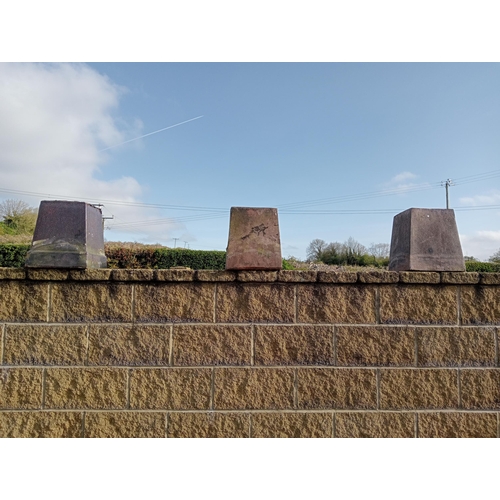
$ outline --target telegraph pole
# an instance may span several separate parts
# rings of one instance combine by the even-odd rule
[[[110,228],[105,228],[105,220],[110,220],[114,219],[114,215],[109,216],[111,217],[102,216],[102,208],[105,206],[102,204],[93,204],[91,205],[100,210],[101,210],[102,222],[103,228],[103,232],[105,229],[109,229]]]
[[[449,209],[449,187],[454,185],[453,180],[449,178],[445,181],[442,181],[440,185],[445,186],[446,192],[446,208]]]
[[[173,238],[174,242],[174,248],[176,248],[176,241],[180,239],[178,238]]]

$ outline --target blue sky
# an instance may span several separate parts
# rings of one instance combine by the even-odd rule
[[[343,241],[351,236],[365,245],[390,241],[393,215],[410,207],[445,207],[445,193],[439,182],[451,177],[457,184],[450,188],[451,207],[455,210],[464,253],[485,260],[500,247],[500,64],[490,63],[82,63],[76,64],[5,64],[0,67],[0,132],[0,170],[5,173],[3,198],[21,197],[34,205],[48,196],[26,195],[26,191],[94,202],[104,199],[104,215],[114,215],[104,235],[109,240],[127,240],[174,245],[203,249],[226,249],[230,206],[278,206],[283,254],[303,258],[310,240]],[[115,147],[120,143],[202,115],[200,119]],[[169,204],[170,208],[135,206],[131,204]],[[334,210],[352,213],[323,213]],[[470,209],[487,206],[485,210]]]

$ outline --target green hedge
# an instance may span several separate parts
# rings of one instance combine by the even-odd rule
[[[221,270],[225,269],[226,251],[208,251],[184,249],[152,248],[135,249],[125,248],[113,248],[106,250],[109,268],[140,268],[165,269],[176,266],[182,266],[194,269],[208,269]],[[0,244],[0,267],[23,267],[30,245],[20,244]]]
[[[24,266],[26,255],[31,245],[23,244],[0,244],[0,267],[14,267],[18,268]]]
[[[113,268],[140,268],[167,269],[176,266],[184,266],[193,269],[206,269],[221,270],[225,269],[226,252],[222,251],[208,251],[185,249],[151,248],[136,250],[124,248],[106,250],[106,255],[108,259],[108,267]]]
[[[108,268],[133,269],[166,269],[176,266],[188,267],[194,269],[225,270],[226,251],[209,251],[185,249],[180,248],[176,249],[148,247],[139,248],[114,247],[105,249],[108,262]],[[30,245],[24,244],[0,244],[0,267],[23,267]],[[283,269],[294,269],[293,265],[283,259]]]
[[[500,263],[487,262],[465,261],[466,271],[473,272],[500,272]]]

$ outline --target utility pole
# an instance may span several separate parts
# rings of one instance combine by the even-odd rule
[[[449,178],[445,181],[442,181],[440,185],[445,186],[446,192],[446,208],[449,209],[449,187],[454,185],[453,180]]]
[[[103,227],[103,231],[105,229],[110,229],[109,227],[105,228],[104,223],[105,225],[105,220],[110,220],[114,219],[114,215],[112,215],[109,217],[102,216]]]
[[[109,228],[105,228],[105,220],[110,220],[114,219],[114,215],[109,216],[111,217],[102,216],[102,209],[105,206],[102,204],[91,204],[96,208],[98,208],[101,212],[102,220],[103,230],[107,229],[111,229],[108,227]]]
[[[178,238],[173,238],[174,242],[174,248],[176,248],[176,241],[180,239]]]

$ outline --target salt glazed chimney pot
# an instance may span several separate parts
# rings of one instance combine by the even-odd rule
[[[94,268],[106,268],[107,262],[104,250],[103,227],[101,209],[87,203],[75,201],[41,201],[31,248],[27,255],[25,267],[32,268],[73,268],[77,269]]]
[[[389,270],[398,271],[465,271],[465,265],[454,212],[452,209],[433,209],[411,208],[394,216],[390,253]]]
[[[281,269],[282,262],[277,208],[232,207],[230,214],[230,223],[228,243],[226,257],[226,270],[274,270]]]

